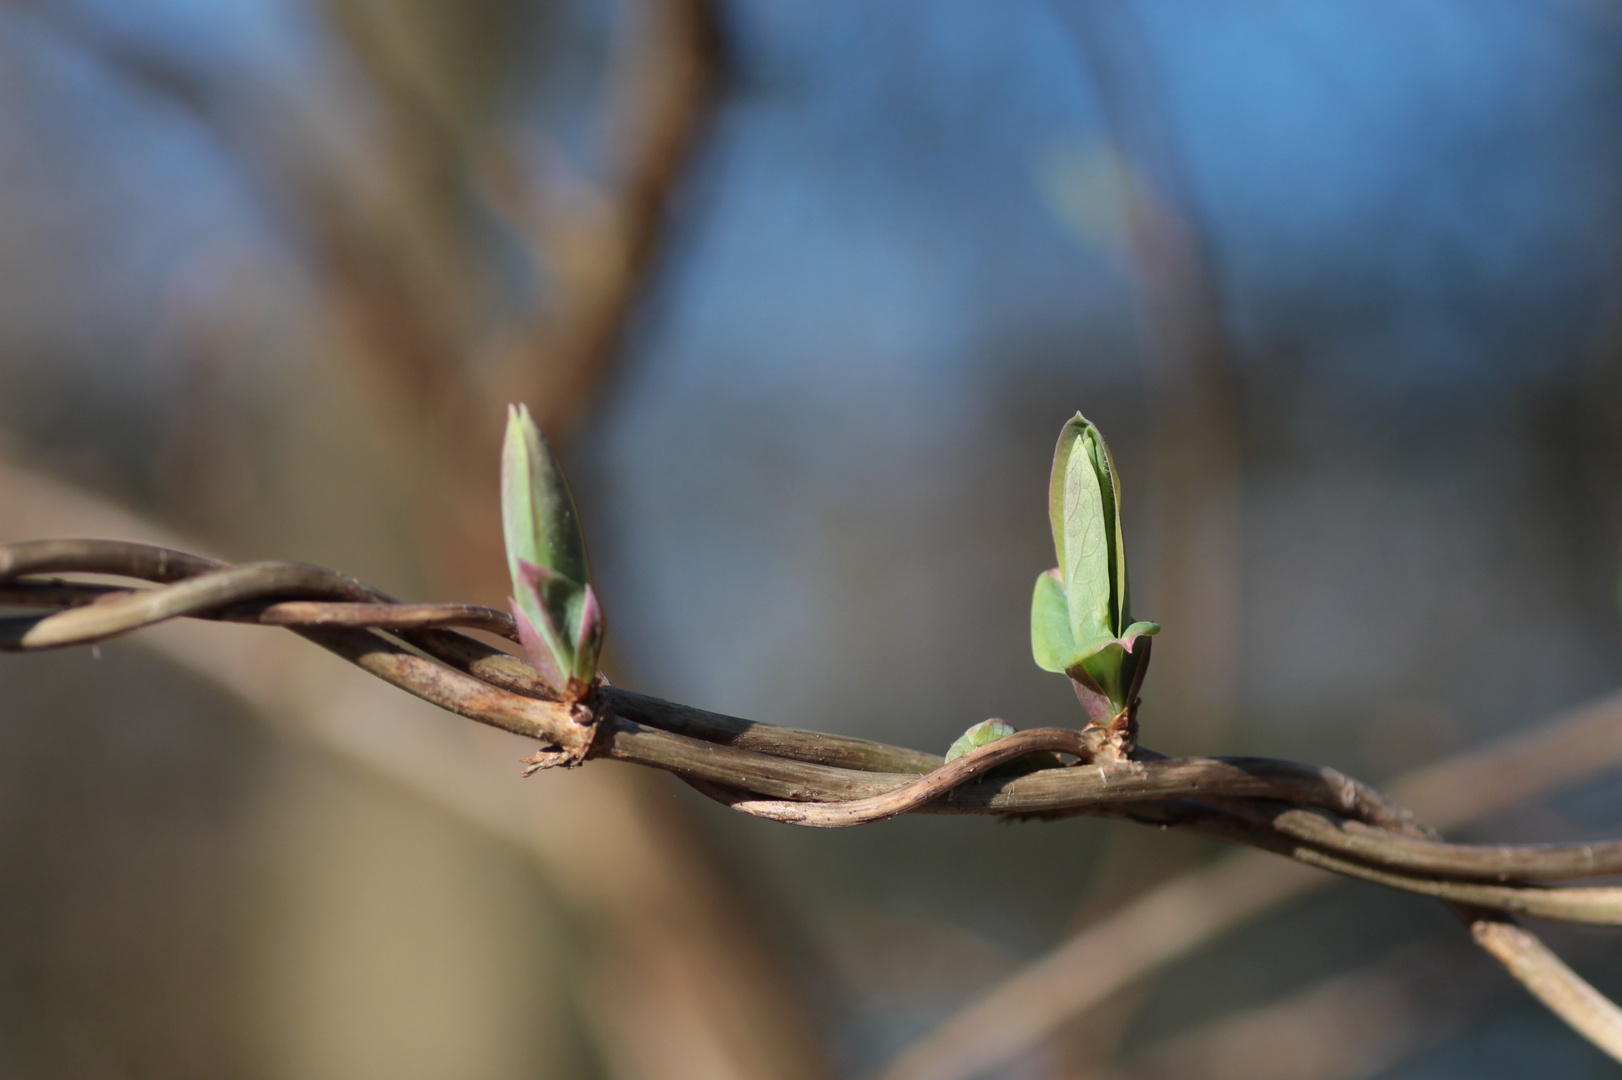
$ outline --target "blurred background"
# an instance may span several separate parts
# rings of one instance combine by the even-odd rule
[[[1321,762],[1380,784],[1531,729],[1622,685],[1622,9],[1608,0],[833,2],[758,0],[5,0],[0,5],[0,541],[80,534],[159,539],[233,559],[288,558],[337,567],[405,598],[504,602],[495,465],[505,402],[527,400],[566,455],[589,532],[617,683],[720,712],[940,750],[989,715],[1024,727],[1081,722],[1067,685],[1029,659],[1030,584],[1053,561],[1043,502],[1053,439],[1078,408],[1107,432],[1123,475],[1137,612],[1166,626],[1144,694],[1143,741],[1166,753],[1257,753]],[[201,624],[0,664],[0,1078],[831,1078],[968,1076],[918,1047],[1077,932],[1226,854],[1192,839],[1087,819],[1028,825],[923,816],[850,831],[801,830],[734,815],[666,777],[611,763],[520,781],[521,743],[425,708],[286,634]],[[1587,1077],[1613,1068],[1471,951],[1440,906],[1343,881],[1271,906],[1132,979],[1095,1009],[1063,1011],[979,1073],[1000,1077]],[[1453,830],[1469,839],[1556,840],[1618,832],[1622,756],[1598,745],[1586,772]],[[1569,928],[1548,939],[1603,991],[1622,993],[1622,942]]]

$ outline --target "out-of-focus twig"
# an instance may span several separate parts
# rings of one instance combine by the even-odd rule
[[[566,441],[586,414],[581,405],[595,399],[630,326],[634,303],[645,292],[666,245],[673,205],[692,166],[718,102],[724,66],[723,32],[712,0],[657,0],[632,6],[610,97],[611,162],[599,213],[564,216],[547,203],[544,187],[539,202],[511,189],[511,169],[493,167],[485,176],[492,186],[507,184],[502,203],[527,226],[558,294],[544,302],[513,350],[507,373],[495,396],[500,400],[528,400],[541,427]]]
[[[1217,937],[1332,880],[1301,865],[1269,859],[1260,852],[1242,852],[1168,881],[1074,936],[1051,953],[985,993],[904,1052],[884,1075],[886,1080],[959,1080],[1013,1057],[1118,990],[1190,954]],[[1392,787],[1395,798],[1438,828],[1447,829],[1487,816],[1622,764],[1622,694],[1613,694],[1543,723],[1528,726],[1524,733],[1451,758],[1398,780]]]
[[[782,990],[773,964],[744,931],[750,918],[705,871],[705,860],[670,815],[667,796],[656,803],[631,770],[592,770],[540,786],[490,773],[493,764],[512,760],[512,743],[493,744],[472,725],[446,725],[443,713],[294,638],[230,626],[189,627],[170,622],[144,631],[140,641],[195,675],[235,695],[279,733],[300,745],[354,765],[514,846],[533,862],[603,942],[594,946],[585,993],[593,1028],[615,1051],[616,1076],[702,1079],[772,1075],[812,1080],[822,1074],[820,1050]],[[69,486],[0,461],[0,536],[53,532],[131,536],[167,548],[186,545],[151,524]],[[168,581],[216,564],[210,559],[153,562],[142,569]],[[859,739],[832,749],[834,758],[860,759]],[[371,658],[389,664],[403,662],[401,652],[377,648]],[[735,740],[750,741],[740,721],[721,725]],[[243,632],[264,640],[244,642]]]
[[[249,187],[276,216],[305,257],[340,340],[331,351],[358,359],[398,456],[411,463],[423,562],[436,590],[499,605],[506,594],[494,479],[496,416],[508,400],[526,400],[556,438],[576,428],[618,351],[627,321],[657,262],[676,195],[716,100],[721,57],[715,11],[707,0],[641,0],[619,11],[626,33],[610,78],[614,88],[606,119],[612,155],[591,200],[603,213],[560,218],[547,203],[545,177],[516,174],[498,126],[449,115],[393,49],[427,10],[329,0],[322,5],[349,67],[314,65],[299,88],[268,84],[226,63],[194,62],[121,41],[72,5],[37,5],[43,18],[135,84],[189,111],[218,134]],[[636,844],[553,844],[554,874],[582,882],[625,878],[664,894],[653,908],[686,911],[679,932],[654,933],[638,909],[597,897],[583,911],[637,922],[620,928],[614,960],[627,970],[608,979],[622,989],[601,1000],[603,1030],[634,1059],[623,1062],[637,1076],[786,1074],[813,1078],[825,1072],[783,979],[773,976],[746,918],[732,917],[718,883],[699,881],[706,862],[667,808],[652,809],[638,779],[595,772],[580,781],[632,817],[655,815],[638,827],[662,837],[660,858],[638,856]],[[488,198],[504,191],[551,215],[534,229],[510,231],[508,248],[531,254],[539,287],[509,315],[487,295],[504,256],[489,258],[489,211],[511,223],[511,200]],[[602,811],[577,825],[583,838],[617,815]],[[601,864],[621,854],[639,863],[606,872]],[[443,50],[447,39],[428,33],[416,44]],[[457,18],[455,4],[434,17]]]
[[[433,97],[392,51],[394,10],[338,0],[322,4],[379,102],[383,131],[376,181],[391,197],[377,206],[365,200],[368,184],[336,158],[323,163],[306,228],[381,398],[395,403],[402,452],[415,456],[430,486],[422,521],[433,537],[437,565],[452,571],[443,586],[487,600],[498,599],[501,581],[477,568],[500,565],[498,532],[490,526],[497,425],[486,422],[510,401],[524,401],[555,442],[567,442],[586,414],[619,351],[634,309],[660,258],[676,198],[715,106],[722,65],[721,32],[709,0],[643,0],[626,8],[605,119],[610,155],[602,178],[567,196],[553,190],[555,178],[527,167],[500,130],[447,130],[446,119],[424,103]],[[492,324],[469,322],[479,303],[467,284],[495,271],[467,265],[473,250],[471,207],[481,205],[511,226],[508,238],[531,258],[536,285],[513,318]]]
[[[1408,945],[1371,964],[1292,993],[1282,1000],[1216,1019],[1130,1055],[1123,1062],[1071,1076],[1070,1080],[1357,1080],[1377,1074],[1454,1033],[1477,1008],[1497,996],[1499,985],[1488,977],[1489,962],[1464,946]]]
[[[548,190],[549,178],[525,167],[498,127],[456,126],[390,45],[403,35],[396,8],[330,0],[321,4],[356,70],[315,70],[301,95],[262,82],[234,67],[174,55],[118,37],[77,6],[6,0],[35,16],[137,86],[176,105],[208,125],[239,164],[245,181],[301,245],[379,400],[390,402],[399,452],[413,460],[427,489],[419,520],[435,535],[435,566],[449,568],[447,586],[479,595],[501,587],[482,571],[496,531],[479,527],[494,499],[495,424],[486,422],[510,401],[523,400],[557,443],[568,441],[605,379],[660,256],[676,200],[719,98],[723,32],[709,0],[643,0],[626,8],[605,120],[611,157],[588,198],[559,199]],[[480,247],[481,209],[512,226],[509,241],[533,260],[537,285],[505,322],[486,298],[498,271]]]
[[[1068,30],[1096,90],[1110,142],[1125,175],[1127,232],[1134,270],[1143,296],[1143,321],[1149,360],[1149,568],[1145,609],[1171,629],[1155,646],[1155,706],[1198,743],[1212,743],[1234,711],[1239,654],[1239,535],[1240,418],[1232,378],[1233,348],[1222,305],[1219,276],[1152,49],[1129,0],[1053,0],[1052,9]]]

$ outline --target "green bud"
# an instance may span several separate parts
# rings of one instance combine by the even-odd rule
[[[963,756],[973,750],[1015,733],[1015,729],[1008,723],[1000,719],[988,719],[972,726],[952,743],[945,756],[945,760],[949,762]]]
[[[1016,729],[1003,720],[992,718],[974,725],[952,743],[945,756],[948,763],[974,750],[1015,733]],[[1004,777],[1024,775],[1042,769],[1062,767],[1062,762],[1055,754],[1043,751],[1036,751],[990,770],[986,775],[993,777]]]
[[[1128,708],[1134,700],[1148,661],[1150,638],[1161,629],[1154,622],[1132,622],[1124,542],[1121,527],[1119,483],[1112,458],[1100,431],[1079,413],[1065,424],[1056,449],[1050,482],[1050,519],[1059,566],[1038,577],[1032,605],[1032,644],[1035,661],[1046,670],[1066,673],[1073,681],[1078,696],[1095,722],[1108,723]]]
[[[504,536],[513,589],[512,608],[522,644],[536,670],[565,700],[578,701],[595,682],[604,626],[602,613],[590,582],[590,570],[576,505],[566,477],[525,405],[510,406],[502,459],[501,489]]]

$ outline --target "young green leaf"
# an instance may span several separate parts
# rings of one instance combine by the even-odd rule
[[[1071,630],[1069,613],[1061,572],[1056,568],[1045,572],[1038,577],[1032,603],[1031,627],[1033,655],[1038,665],[1049,672],[1063,673],[1080,660]]]
[[[949,762],[985,745],[1013,734],[1016,730],[1003,720],[994,718],[973,725],[952,743],[945,756],[945,760]]]
[[[972,726],[950,746],[944,759],[950,762],[974,750],[1015,733],[1015,729],[1003,720],[993,718]],[[1036,751],[998,766],[988,771],[986,775],[990,777],[1005,777],[1022,775],[1042,769],[1062,767],[1062,761],[1052,752]]]
[[[549,570],[581,585],[590,582],[590,572],[573,493],[542,432],[524,404],[510,405],[502,462],[502,503],[504,531],[510,568],[516,581],[518,560],[523,560]]]
[[[504,534],[513,589],[512,607],[522,645],[540,676],[569,701],[580,700],[594,683],[603,633],[602,612],[590,583],[590,570],[575,503],[566,478],[525,405],[511,406],[503,451],[501,487]]]
[[[1055,452],[1049,492],[1050,520],[1059,567],[1040,575],[1032,601],[1032,648],[1037,664],[1047,670],[1067,672],[1074,682],[1078,697],[1096,722],[1108,722],[1131,705],[1148,659],[1147,637],[1159,632],[1156,624],[1131,620],[1118,476],[1108,446],[1099,430],[1078,412],[1063,428]]]
[[[1098,438],[1096,429],[1079,414],[1065,426],[1054,465],[1052,485],[1056,490],[1059,518],[1053,523],[1060,569],[1065,587],[1072,637],[1080,643],[1111,634],[1113,612],[1111,515],[1106,514],[1106,491],[1113,499],[1112,490],[1102,483],[1094,452]]]
[[[1121,492],[1119,476],[1106,442],[1098,428],[1092,427],[1092,450],[1094,463],[1104,490],[1104,508],[1110,539],[1110,552],[1112,603],[1112,627],[1117,635],[1124,634],[1127,626],[1131,623],[1127,569],[1121,514]]]

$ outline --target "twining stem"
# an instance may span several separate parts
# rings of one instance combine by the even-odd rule
[[[1166,758],[1140,746],[1131,761],[1098,761],[1090,733],[1054,728],[1016,732],[947,763],[933,755],[869,741],[756,723],[635,694],[599,680],[586,715],[559,702],[522,659],[445,627],[464,626],[512,639],[511,621],[499,612],[471,605],[404,605],[347,576],[301,564],[270,562],[233,566],[146,545],[80,539],[0,546],[0,603],[55,608],[41,616],[0,618],[0,650],[27,651],[89,643],[181,616],[282,625],[402,689],[458,714],[541,742],[540,764],[570,765],[602,756],[669,770],[736,810],[776,820],[823,827],[859,825],[911,812],[1052,816],[1087,813],[1182,829],[1276,853],[1310,866],[1447,901],[1487,950],[1578,1031],[1622,1061],[1622,1014],[1524,930],[1506,921],[1512,913],[1573,922],[1622,924],[1622,888],[1546,888],[1530,882],[1601,875],[1622,868],[1622,840],[1572,845],[1471,846],[1445,843],[1390,798],[1331,769],[1263,758]],[[987,773],[1037,751],[1070,754],[1075,764],[1008,778]],[[110,574],[162,583],[157,587],[124,588],[40,577],[71,572]]]

